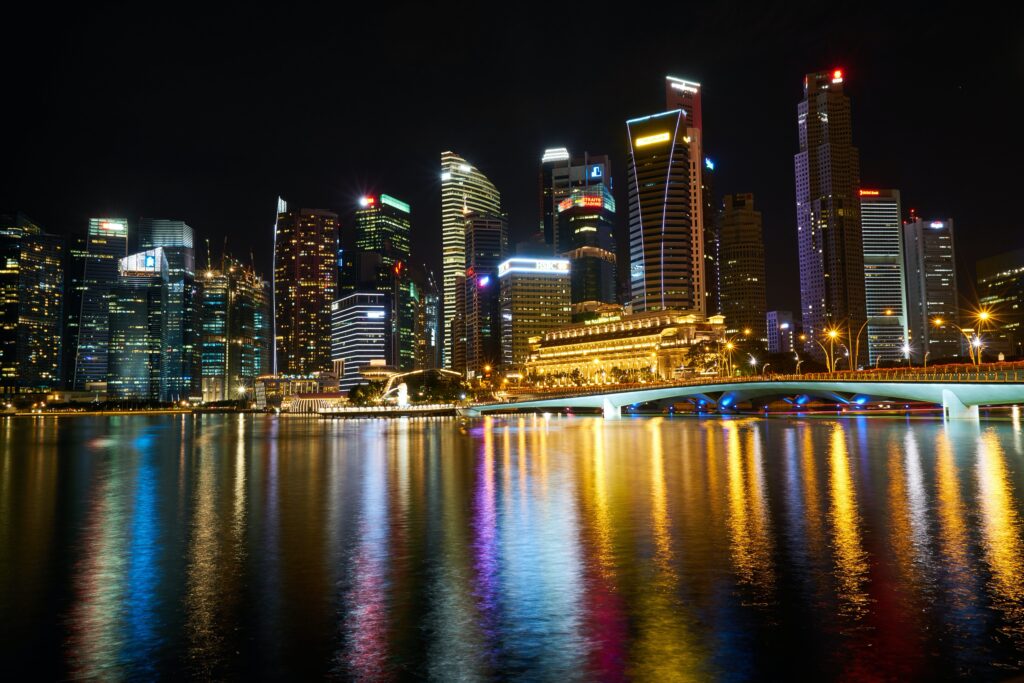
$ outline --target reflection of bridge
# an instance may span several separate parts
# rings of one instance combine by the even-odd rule
[[[1015,364],[981,369],[956,367],[952,369],[843,372],[838,373],[739,378],[704,378],[670,382],[542,390],[503,402],[473,406],[467,413],[476,414],[506,410],[532,410],[574,408],[601,409],[606,417],[620,416],[622,406],[659,401],[694,402],[727,409],[749,400],[785,399],[800,404],[814,397],[838,403],[859,404],[875,399],[919,401],[942,405],[946,416],[952,418],[977,418],[979,405],[1004,405],[1024,402],[1024,367]]]

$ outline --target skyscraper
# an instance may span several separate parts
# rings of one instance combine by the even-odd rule
[[[108,373],[109,307],[113,288],[118,282],[120,260],[127,256],[128,234],[128,220],[121,218],[90,218],[84,251],[72,254],[73,287],[77,290],[76,302],[79,308],[75,354],[75,368],[71,377],[73,390],[85,390],[89,384],[106,382]]]
[[[983,331],[985,356],[1003,353],[1005,358],[1024,356],[1024,249],[1018,249],[978,261],[976,267],[978,285],[977,289],[981,308],[992,313],[992,326]]]
[[[709,317],[721,313],[720,294],[719,239],[718,240],[714,202],[713,182],[715,174],[715,165],[711,158],[705,157],[701,179],[704,209],[703,210],[703,246],[705,291],[705,315]]]
[[[340,389],[345,392],[365,382],[359,371],[375,362],[386,363],[388,328],[388,303],[386,294],[379,292],[356,292],[343,297],[331,304],[332,330],[331,334],[332,356],[335,366],[341,365]]]
[[[629,213],[630,293],[634,311],[675,310],[703,314],[704,302],[699,282],[703,268],[702,248],[694,248],[695,242],[700,247],[701,237],[695,237],[694,232],[700,232],[691,221],[689,137],[686,132],[687,122],[682,109],[627,121],[631,154],[629,165]]]
[[[795,324],[791,311],[767,311],[767,349],[769,353],[795,352],[794,340]]]
[[[571,298],[570,261],[563,259],[534,259],[516,257],[501,263],[498,268],[501,302],[501,361],[506,369],[523,369],[529,357],[529,339],[570,323]]]
[[[849,344],[865,319],[863,243],[861,236],[859,189],[859,153],[852,143],[850,102],[843,92],[843,73],[838,70],[808,74],[804,81],[804,98],[798,106],[799,151],[794,158],[795,167],[802,326],[809,339],[807,350],[817,357],[821,356],[819,344],[810,341],[819,338],[826,329],[837,327]]]
[[[500,296],[497,269],[508,253],[508,227],[504,216],[469,213],[466,217],[465,231],[466,239],[465,306],[466,368],[470,376],[483,374],[487,366],[496,367],[501,361],[501,341]]]
[[[168,262],[162,249],[158,248],[133,254],[119,260],[119,275],[117,283],[112,289],[108,308],[109,316],[109,339],[108,370],[106,379],[108,396],[113,399],[164,400],[167,366],[163,351],[167,345]]]
[[[718,251],[721,267],[720,284],[719,288],[721,312],[725,319],[726,335],[744,334],[747,329],[751,330],[751,337],[763,344],[767,344],[766,313],[766,294],[764,247],[761,212],[755,209],[753,193],[726,195],[718,221]]]
[[[695,259],[693,277],[696,298],[699,303],[699,311],[708,315],[708,268],[709,264],[708,253],[708,237],[714,230],[714,215],[710,184],[710,173],[713,169],[713,162],[709,164],[704,155],[702,105],[702,88],[700,83],[667,75],[665,83],[666,97],[666,110],[681,109],[685,114],[685,135],[688,140],[689,200],[690,204],[691,248]]]
[[[904,241],[905,269],[907,285],[907,312],[911,341],[911,356],[920,363],[926,354],[929,360],[963,358],[961,332],[954,326],[959,324],[958,307],[959,298],[955,262],[953,219],[926,221],[918,220],[903,225]],[[941,325],[934,324],[941,319]]]
[[[891,189],[860,189],[860,196],[864,267],[865,301],[868,322],[867,327],[868,362],[869,366],[877,366],[880,361],[898,362],[906,358],[910,340],[907,319],[906,283],[903,238],[902,216],[899,191]]]
[[[62,238],[48,234],[21,213],[0,216],[0,395],[49,390],[60,384],[62,320],[64,287],[63,274],[64,243]]]
[[[279,213],[276,228],[274,270],[274,295],[278,373],[290,375],[305,375],[331,369],[331,305],[335,298],[337,282],[338,218],[335,213],[318,209],[299,209]]]
[[[499,192],[485,175],[454,152],[446,151],[441,154],[442,265],[443,309],[445,335],[451,328],[451,321],[455,314],[456,294],[456,278],[464,276],[466,268],[465,239],[465,215],[470,212],[495,215],[501,214],[501,198]],[[452,367],[451,341],[446,341],[444,349],[444,367]]]
[[[557,206],[559,242],[564,248],[558,255],[571,262],[571,297],[574,321],[593,315],[602,304],[613,304],[617,302],[616,271],[616,249],[614,237],[614,221],[616,205],[607,185],[575,187]]]
[[[581,156],[572,157],[566,148],[546,149],[541,161],[540,182],[541,232],[549,253],[553,254],[564,253],[572,248],[571,235],[563,230],[559,220],[558,206],[569,196],[573,189],[595,186],[604,186],[611,191],[612,185],[610,162],[607,155],[592,155],[586,152]]]
[[[440,350],[441,331],[439,327],[441,316],[441,301],[433,272],[424,268],[411,268],[411,279],[416,293],[415,302],[415,314],[414,337],[416,353],[414,368],[418,370],[439,368],[441,359]]]

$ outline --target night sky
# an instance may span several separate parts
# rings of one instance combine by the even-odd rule
[[[184,219],[219,249],[225,238],[236,257],[252,253],[268,278],[276,196],[283,195],[291,205],[338,210],[348,231],[356,198],[363,192],[388,192],[413,204],[414,260],[440,267],[439,154],[452,148],[494,180],[509,211],[514,241],[536,229],[538,159],[548,145],[611,155],[621,223],[625,223],[626,118],[663,111],[665,74],[697,80],[704,86],[705,148],[717,164],[716,193],[753,191],[764,218],[770,308],[798,308],[793,156],[797,150],[796,109],[805,72],[842,67],[853,106],[854,142],[860,148],[863,186],[900,188],[905,210],[913,206],[924,218],[955,218],[962,277],[973,275],[975,259],[1024,245],[1024,208],[1021,204],[1024,150],[1024,32],[1021,9],[965,14],[977,4],[866,5],[821,2],[801,8],[789,3],[748,9],[733,3],[678,3],[662,10],[651,4],[548,3],[532,9],[521,3],[480,4],[466,10],[386,3],[340,4],[330,13],[246,5],[158,14],[147,4],[6,12],[1,49],[5,115],[0,209],[22,210],[51,232],[83,231],[88,215]]]

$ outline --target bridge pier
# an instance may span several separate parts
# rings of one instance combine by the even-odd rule
[[[954,392],[946,389],[942,390],[942,400],[945,419],[970,419],[977,420],[979,417],[979,409],[977,405],[970,406],[966,406]]]
[[[613,418],[617,418],[621,417],[621,406],[614,405],[606,398],[602,402],[603,415],[605,419]]]

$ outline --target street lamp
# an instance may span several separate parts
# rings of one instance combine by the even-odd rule
[[[762,369],[761,375],[764,376],[765,376],[766,370],[766,368],[770,366],[770,361],[769,363],[765,363]]]
[[[980,346],[980,340],[977,340],[973,329],[965,329],[951,322],[945,321],[942,317],[938,317],[933,320],[933,325],[937,327],[948,325],[958,330],[964,336],[968,343],[968,353],[972,364],[980,365],[980,349],[976,360],[974,349]],[[990,314],[985,310],[985,320],[990,319]],[[978,314],[980,319],[981,314]]]
[[[854,356],[853,361],[851,364],[851,369],[853,369],[853,364],[859,362],[859,340],[861,335],[866,327],[872,320],[878,318],[867,317],[858,331],[854,341]],[[894,315],[894,311],[891,309],[886,309],[882,312],[884,316],[890,316]]]
[[[795,373],[797,374],[801,374],[800,371],[800,366],[804,361],[800,358],[798,354],[795,354],[795,358],[796,364]]]

